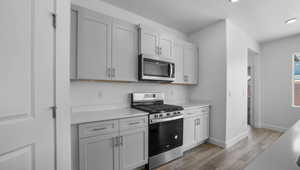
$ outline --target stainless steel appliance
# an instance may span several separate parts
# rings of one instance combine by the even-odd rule
[[[165,163],[178,158],[183,155],[182,147],[183,141],[183,114],[181,111],[184,109],[180,106],[164,104],[164,93],[132,93],[132,107],[144,111],[149,112],[149,158],[148,169],[152,169],[157,167]]]
[[[175,80],[175,64],[173,61],[166,59],[162,59],[158,57],[147,56],[142,54],[143,55],[139,55],[139,80],[154,81],[164,81],[171,82]]]

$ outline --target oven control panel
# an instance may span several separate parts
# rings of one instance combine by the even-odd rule
[[[175,111],[173,112],[165,112],[153,114],[150,114],[149,117],[150,124],[155,123],[161,122],[174,120],[178,119],[183,118],[183,113],[180,111]]]

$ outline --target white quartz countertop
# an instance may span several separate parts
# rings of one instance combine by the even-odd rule
[[[210,106],[210,105],[206,103],[194,102],[187,102],[189,103],[185,103],[179,104],[181,103],[177,104],[181,106],[185,109],[189,109],[203,107]]]
[[[298,156],[300,156],[300,121],[299,121],[294,125],[287,131],[269,148],[255,159],[245,170],[300,170],[300,166],[299,168],[296,163]]]
[[[127,118],[139,116],[143,116],[148,115],[148,113],[134,109],[129,108],[126,108],[122,109],[115,109],[105,110],[93,111],[89,111],[73,112],[71,115],[71,124],[77,124],[91,122],[97,121],[101,121],[117,119]]]

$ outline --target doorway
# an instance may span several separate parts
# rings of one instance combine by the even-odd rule
[[[248,50],[248,59],[247,74],[248,78],[247,76],[247,121],[248,125],[254,127],[255,125],[255,115],[254,111],[255,103],[255,82],[255,63],[257,55],[255,52]]]

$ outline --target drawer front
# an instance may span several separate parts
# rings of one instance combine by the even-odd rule
[[[120,122],[120,130],[123,130],[134,129],[138,127],[143,127],[148,126],[148,117],[146,116],[142,116],[144,117],[137,117],[125,119],[121,119]]]
[[[79,138],[83,138],[88,137],[99,135],[106,134],[114,132],[117,132],[119,128],[118,127],[118,120],[110,120],[112,121],[94,122],[96,123],[83,124],[79,125]]]
[[[209,114],[209,107],[201,107],[197,108],[184,110],[184,115],[189,117],[192,116],[207,114]]]

